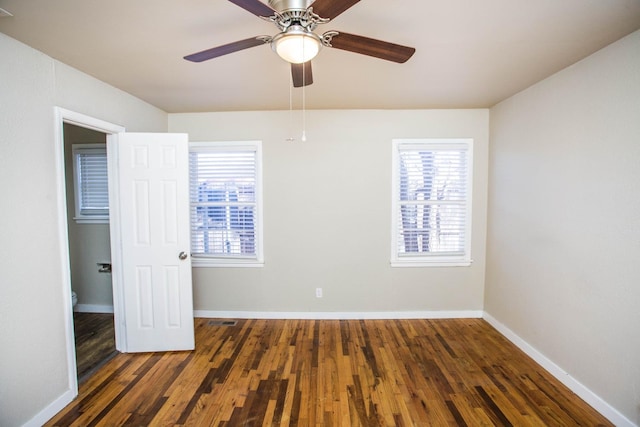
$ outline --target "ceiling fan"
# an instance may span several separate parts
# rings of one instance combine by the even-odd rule
[[[261,35],[205,50],[184,57],[184,59],[195,62],[200,62],[249,48],[269,43],[273,50],[283,59],[291,64],[292,80],[295,88],[313,84],[311,61],[323,46],[344,50],[400,63],[406,62],[415,52],[415,48],[408,47],[353,34],[335,31],[328,31],[319,36],[314,31],[319,24],[325,24],[356,4],[359,0],[268,0],[268,5],[258,0],[228,0],[258,17],[273,22],[281,32],[273,36]]]

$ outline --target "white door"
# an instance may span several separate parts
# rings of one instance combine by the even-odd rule
[[[185,350],[194,350],[194,329],[190,250],[188,154],[188,135],[182,134],[119,133],[118,138],[118,157],[119,221],[121,229],[121,254],[126,352],[134,352]]]

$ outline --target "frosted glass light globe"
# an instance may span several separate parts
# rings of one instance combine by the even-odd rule
[[[280,33],[273,37],[272,44],[272,48],[281,58],[290,63],[298,64],[306,62],[314,58],[318,53],[322,45],[320,39],[316,34],[302,29],[290,28],[288,31]]]

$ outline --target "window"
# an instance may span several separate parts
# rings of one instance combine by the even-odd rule
[[[108,175],[106,146],[102,144],[72,144],[75,203],[75,220],[80,223],[107,223],[109,218]]]
[[[194,266],[261,266],[263,262],[262,250],[261,159],[261,142],[196,143],[190,143],[190,166],[191,244]]]
[[[393,266],[402,266],[467,265],[471,263],[470,250],[472,167],[472,139],[417,139],[415,140],[393,140],[392,251],[391,262]]]

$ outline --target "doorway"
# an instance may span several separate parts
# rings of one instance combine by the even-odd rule
[[[109,228],[112,267],[111,276],[116,350],[122,352],[136,352],[190,350],[194,349],[194,336],[191,264],[189,254],[189,205],[188,138],[187,134],[145,133],[127,134],[124,127],[55,106],[55,151],[57,170],[58,204],[63,284],[61,291],[64,297],[65,335],[69,391],[72,398],[78,395],[72,301],[70,246],[68,232],[67,191],[65,185],[64,142],[64,125],[68,124],[100,132],[106,136],[108,174]],[[152,278],[155,270],[162,280],[154,282]],[[148,239],[152,235],[163,235],[165,239]],[[126,322],[126,317],[138,321]],[[159,292],[153,292],[160,285]]]
[[[73,308],[74,338],[78,381],[86,379],[101,365],[116,354],[113,309],[113,290],[111,278],[110,230],[108,215],[108,185],[106,139],[106,133],[68,123],[63,123],[63,138],[68,238]]]
[[[70,215],[67,203],[68,199],[73,200],[73,193],[67,191],[67,183],[65,162],[64,129],[65,125],[72,125],[80,129],[89,129],[101,133],[102,140],[106,139],[107,152],[117,151],[117,134],[126,131],[124,127],[85,115],[54,106],[55,124],[54,140],[57,171],[57,181],[58,193],[62,195],[59,199],[58,209],[60,222],[58,223],[61,246],[63,282],[62,292],[66,302],[63,308],[65,319],[65,339],[67,351],[67,365],[68,383],[71,399],[78,395],[78,377],[74,328],[74,310],[72,303],[71,254],[68,229],[75,212]],[[113,310],[116,348],[120,350],[120,338],[122,334],[120,322],[121,304],[120,292],[121,280],[116,270],[111,276],[111,285],[113,294],[112,303]],[[117,221],[110,217],[109,226],[109,244],[114,248],[114,242],[118,243],[120,238]],[[112,180],[113,176],[112,170],[114,162],[110,153],[108,157],[109,185],[108,193],[110,197],[114,196]],[[116,250],[111,255],[111,260],[117,265],[120,259],[120,253]],[[110,211],[114,206],[114,202],[110,200]],[[84,309],[96,308],[88,305]]]

